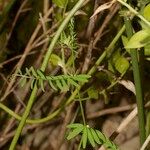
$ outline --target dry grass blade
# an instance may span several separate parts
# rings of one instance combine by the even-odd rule
[[[102,11],[110,8],[116,1],[117,0],[113,0],[113,1],[106,3],[100,6],[96,9],[94,13],[91,17],[92,18]]]
[[[133,84],[134,83],[128,80],[122,80],[118,82],[130,91],[134,93],[136,95],[135,89],[135,85]]]

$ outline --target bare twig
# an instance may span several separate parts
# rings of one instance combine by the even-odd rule
[[[98,117],[105,115],[117,113],[127,111],[135,108],[136,106],[136,104],[131,104],[133,105],[121,106],[112,108],[106,109],[96,112],[92,113],[87,116],[88,119],[90,119]]]
[[[22,12],[22,11],[24,8],[28,0],[24,0],[19,9],[12,24],[12,26],[8,35],[7,40],[8,42],[12,34],[14,28],[19,17]]]
[[[116,13],[118,10],[120,6],[118,4],[114,4],[110,9],[110,11],[106,18],[105,19],[102,25],[97,32],[96,37],[93,44],[94,46],[94,48],[101,37],[104,30],[106,28],[110,21]]]
[[[115,132],[114,131],[110,137],[110,139],[114,140],[119,134],[120,133],[124,130],[129,123],[134,119],[137,114],[137,107],[135,108],[134,109],[121,123]],[[105,147],[100,147],[99,150],[103,150],[104,148]]]

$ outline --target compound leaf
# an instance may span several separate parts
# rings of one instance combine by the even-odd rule
[[[88,129],[87,127],[88,139],[89,141],[92,146],[95,147],[96,145],[91,132],[89,127]]]
[[[86,148],[88,135],[87,131],[87,127],[85,126],[84,126],[82,138],[82,145],[84,149]]]
[[[69,140],[73,138],[79,134],[81,131],[82,133],[83,127],[84,126],[73,129],[73,131],[69,133],[69,135],[67,137],[68,141]]]

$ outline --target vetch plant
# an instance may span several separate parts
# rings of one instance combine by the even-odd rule
[[[78,150],[79,148],[80,150],[81,144],[83,149],[87,149],[86,148],[88,144],[88,142],[90,143],[92,147],[95,147],[97,143],[99,145],[104,145],[105,147],[105,148],[112,150],[118,150],[117,146],[111,141],[102,133],[98,130],[94,129],[90,127],[88,126],[90,125],[85,125],[77,123],[72,123],[74,124],[71,124],[67,126],[70,130],[69,135],[68,133],[67,139],[70,140],[73,138],[74,138],[80,134],[81,136],[81,138],[79,146]]]
[[[69,90],[71,85],[76,86],[74,87],[79,87],[79,83],[77,82],[84,83],[89,81],[87,80],[91,77],[90,76],[85,74],[73,75],[66,75],[50,76],[46,75],[40,70],[35,70],[32,66],[30,69],[26,68],[26,73],[24,76],[21,71],[22,70],[19,70],[19,74],[16,75],[20,77],[21,77],[20,82],[21,86],[24,86],[26,83],[28,78],[29,79],[31,80],[31,88],[32,90],[35,85],[40,87],[43,91],[43,92],[45,91],[44,86],[44,82],[46,81],[48,82],[50,87],[57,91],[58,89],[62,91],[61,92],[67,91]]]
[[[32,66],[24,69],[18,69],[14,75],[14,76],[19,78],[19,82],[22,87],[29,81],[31,94],[26,106],[23,115],[17,115],[21,112],[16,113],[0,102],[0,108],[19,121],[19,123],[11,144],[9,150],[14,150],[25,124],[34,124],[45,123],[55,118],[65,109],[68,114],[68,108],[66,109],[67,106],[75,103],[76,111],[74,118],[71,118],[66,124],[65,115],[64,127],[68,126],[69,132],[66,139],[70,140],[77,138],[79,141],[78,149],[88,149],[88,147],[95,147],[103,145],[107,149],[117,150],[119,148],[108,138],[100,131],[89,126],[86,118],[91,119],[88,111],[86,112],[84,105],[87,101],[92,100],[90,106],[102,97],[104,101],[104,105],[110,106],[109,104],[111,95],[121,92],[118,88],[117,84],[121,84],[121,81],[128,81],[133,82],[131,74],[133,70],[134,80],[133,88],[135,85],[134,93],[136,96],[138,108],[140,139],[142,144],[146,138],[146,134],[149,135],[145,130],[145,124],[146,122],[147,132],[149,132],[149,118],[145,121],[146,112],[144,110],[144,97],[141,79],[142,69],[140,70],[142,51],[143,49],[147,60],[149,60],[150,50],[150,17],[149,19],[150,5],[148,0],[143,2],[139,0],[135,4],[130,1],[124,0],[114,0],[111,2],[105,3],[98,7],[98,9],[94,8],[96,13],[91,12],[85,16],[86,9],[93,10],[93,6],[88,6],[88,8],[83,8],[80,12],[78,11],[84,3],[86,5],[88,1],[78,0],[76,5],[72,7],[76,0],[52,0],[53,8],[52,20],[60,23],[59,28],[52,32],[54,36],[50,41],[50,46],[45,48],[46,53],[41,53],[42,58],[44,58],[40,68]],[[111,21],[108,27],[108,31],[111,36],[106,36],[106,41],[100,40],[95,44],[93,45],[95,37],[98,36],[99,31],[103,30],[102,35],[105,38],[104,26],[111,17],[106,15],[112,12],[112,7],[118,10],[120,6],[116,2],[122,3],[121,16],[118,14],[116,18],[114,19],[116,23],[112,26]],[[30,120],[28,117],[32,109],[34,103],[36,99],[37,92],[41,92],[42,97],[48,93],[48,89],[52,89],[50,92],[55,93],[51,96],[50,107],[46,106],[40,100],[39,95],[37,98],[37,103],[35,104],[42,103],[43,107],[39,108],[41,116],[33,116]],[[76,21],[83,19],[89,20],[89,29],[91,27],[91,37],[87,38],[89,42],[84,37],[86,29],[84,29],[84,32],[76,33]],[[64,95],[57,107],[51,106],[55,100],[55,96],[58,100],[60,95]],[[82,64],[86,64],[87,61],[87,72],[83,74],[81,73],[83,69]],[[107,10],[104,16],[99,20],[99,12]],[[114,31],[111,29],[115,29],[117,32],[116,36],[113,38]],[[76,17],[73,16],[77,11],[80,15]],[[55,71],[56,75],[51,75],[50,71]],[[129,89],[127,82],[121,85],[123,85]],[[119,20],[122,16],[124,18],[124,22]],[[48,110],[49,113],[42,112],[42,110]],[[82,120],[78,114],[79,110],[82,117]],[[111,101],[114,107],[116,101]],[[65,134],[66,128],[61,131]],[[95,5],[100,5],[95,0]],[[79,24],[82,30],[82,22]],[[80,122],[78,123],[73,123],[69,124],[69,122]],[[49,100],[44,99],[46,103]],[[100,24],[104,21],[104,25]],[[105,117],[101,119],[105,121]],[[92,27],[93,22],[95,26]],[[97,112],[96,108],[93,109]],[[87,26],[86,22],[84,26]],[[122,27],[119,30],[118,27]],[[122,36],[122,42],[120,39]],[[136,22],[137,25],[133,24]]]

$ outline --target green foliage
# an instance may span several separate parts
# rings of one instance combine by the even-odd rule
[[[93,146],[91,147],[95,147],[97,145],[95,144],[104,145],[107,149],[114,150],[118,150],[117,146],[111,141],[102,133],[98,130],[91,128],[87,125],[83,125],[78,123],[73,123],[75,124],[71,124],[67,126],[67,127],[71,129],[71,133],[70,131],[67,137],[68,141],[69,140],[75,137],[80,134],[81,134],[82,137],[81,138],[82,145],[83,149],[85,149],[87,145],[87,141],[88,142]]]
[[[125,47],[125,48],[129,49],[127,48],[140,48],[145,46],[149,44],[150,44],[150,30],[141,30],[137,32],[131,37],[131,38]]]
[[[144,9],[144,10],[143,14],[145,18],[149,21],[150,21],[150,4],[148,4]]]
[[[129,63],[127,59],[123,56],[120,54],[119,50],[118,50],[113,54],[112,58],[112,62],[111,60],[112,64],[119,73],[124,74],[127,70],[129,67]]]
[[[57,66],[60,65],[58,64],[62,62],[61,58],[57,55],[55,54],[51,54],[49,61],[53,64],[52,65]]]
[[[144,53],[146,56],[150,56],[150,44],[149,44],[145,46],[144,49]]]
[[[57,5],[57,6],[61,8],[65,8],[68,2],[68,0],[52,0],[53,3]]]
[[[97,90],[92,86],[87,90],[89,91],[87,91],[89,98],[98,99],[98,97],[99,95]]]
[[[76,51],[78,47],[77,44],[76,34],[74,30],[75,30],[74,27],[75,29],[74,24],[75,26],[74,19],[75,18],[72,18],[69,23],[65,31],[62,32],[60,38],[59,43],[61,47],[62,53],[62,63],[60,64],[64,64],[62,66],[70,68],[73,70],[75,70],[75,66],[74,64],[77,54],[77,52]],[[66,50],[71,52],[71,54],[66,64],[65,63],[64,52],[65,48]]]
[[[64,21],[64,25],[59,27],[58,31],[54,30],[55,34],[54,39],[51,43],[50,48],[48,48],[48,52],[44,57],[44,60],[48,60],[55,66],[59,65],[63,68],[64,65],[64,70],[66,69],[65,75],[61,75],[55,76],[45,75],[45,73],[38,69],[36,71],[32,66],[30,69],[26,68],[24,75],[20,69],[18,74],[16,75],[21,77],[20,81],[22,87],[30,80],[31,82],[31,90],[36,85],[40,87],[44,92],[45,83],[48,83],[51,88],[55,90],[65,91],[69,90],[72,85],[77,88],[66,102],[65,105],[67,105],[74,101],[76,93],[80,94],[81,85],[86,82],[87,82],[90,76],[85,74],[73,75],[68,75],[68,67],[76,69],[74,63],[75,63],[77,46],[75,29],[74,28],[74,19],[68,17],[68,21],[66,20]],[[86,149],[88,143],[94,148],[97,144],[102,145],[109,149],[114,150],[118,149],[115,144],[108,139],[103,133],[86,125],[84,117],[83,116],[84,125],[80,124],[71,124],[67,127],[71,129],[71,131],[66,139],[70,140],[81,134],[81,143],[83,148]],[[122,39],[125,48],[130,54],[130,48],[139,48],[144,47],[146,53],[150,53],[149,47],[150,45],[149,40],[150,42],[150,34],[149,30],[144,29],[134,34],[130,40],[124,36]],[[129,67],[129,63],[127,59],[116,49],[116,53],[108,61],[109,65],[109,69],[115,74],[117,70],[121,75],[125,73]],[[58,15],[60,12],[61,19],[65,18],[66,10],[68,10],[69,3],[72,3],[79,0],[51,0],[57,6],[56,9],[58,9]],[[27,106],[32,106],[34,101],[37,90],[33,90],[29,101],[29,105],[27,105],[26,113],[24,113],[22,121],[21,120],[22,127],[17,129],[22,129],[25,122],[26,118],[31,110],[31,107]],[[94,65],[95,60],[91,59],[92,63],[90,63],[91,70],[88,70],[90,74],[96,74],[97,66],[101,65],[101,62],[104,62],[105,54],[106,50],[98,59]],[[99,94],[92,84],[91,86],[87,91],[89,97],[94,99],[98,99]],[[53,53],[54,46],[57,42],[61,48],[61,57]],[[143,14],[146,19],[150,21],[150,8],[148,4],[144,10]],[[118,34],[118,37],[113,40],[108,48],[109,49],[108,54],[114,48],[119,38],[120,34]],[[61,105],[60,108],[52,113],[53,119],[60,111]],[[45,71],[48,62],[44,61],[41,68]],[[107,11],[105,15],[98,21],[98,25],[101,25],[101,21],[103,21],[107,13]],[[69,60],[65,55],[64,51],[71,51],[71,55],[69,52]],[[108,99],[107,94],[107,88],[103,93],[105,99]],[[139,13],[137,13],[129,7],[131,12],[139,17]],[[84,19],[81,17],[83,21],[79,23],[82,28]],[[92,58],[96,56],[97,52],[92,53]],[[104,68],[105,71],[104,74],[108,74],[109,71]],[[95,31],[97,30],[97,26],[93,31],[93,36]],[[82,107],[80,104],[81,109],[81,113],[84,112]],[[21,131],[18,130],[18,139]],[[101,76],[100,78],[104,81],[105,78]],[[80,7],[78,5],[78,10],[82,6],[80,3]],[[37,21],[37,17],[34,17],[35,21]],[[70,14],[74,11],[71,11],[67,14]],[[107,45],[107,42],[104,42],[104,45]],[[70,23],[67,25],[70,19],[71,19]],[[113,78],[109,74],[109,78]],[[55,11],[53,16],[56,16]],[[38,10],[34,13],[37,14]],[[96,24],[97,18],[96,20],[94,24]],[[68,60],[67,63],[64,61]],[[112,88],[113,84],[110,85]],[[81,103],[80,95],[79,98]],[[75,12],[73,13],[77,12],[77,8]],[[124,3],[127,1],[123,1]],[[46,57],[49,59],[45,59]],[[81,57],[82,60],[82,54]],[[102,83],[102,81],[99,82]]]
[[[73,85],[71,86],[79,87],[79,83],[83,83],[87,82],[90,77],[90,76],[85,74],[73,75],[64,75],[52,76],[48,75],[50,76],[45,75],[42,71],[38,69],[36,71],[32,66],[30,69],[26,68],[26,73],[24,76],[23,73],[22,74],[21,70],[19,70],[19,74],[16,75],[21,77],[20,82],[21,86],[24,86],[26,84],[27,80],[27,79],[31,79],[31,89],[33,88],[34,84],[36,84],[40,86],[43,91],[45,91],[44,88],[44,83],[46,80],[49,84],[49,86],[55,90],[68,91],[70,86]]]
[[[128,42],[129,41],[127,37],[123,35],[121,38],[122,38],[122,42],[124,47],[126,47],[126,46]],[[130,49],[126,48],[125,48],[128,53],[130,54]]]
[[[74,30],[74,20],[73,17],[68,25],[67,31],[65,33],[65,31],[61,33],[60,40],[60,44],[66,46],[70,49],[75,51],[77,49],[76,34]]]
[[[116,60],[115,65],[115,67],[118,72],[122,74],[124,74],[127,70],[129,67],[129,62],[128,61],[125,57],[121,56]]]

